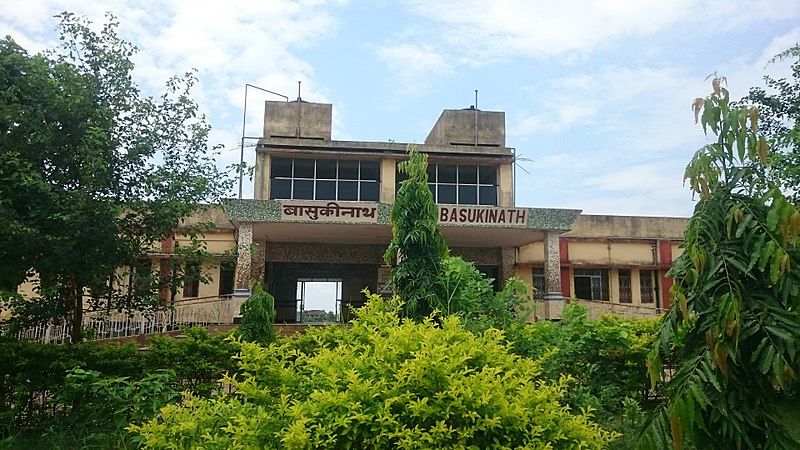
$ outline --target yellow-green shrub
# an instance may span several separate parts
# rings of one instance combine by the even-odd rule
[[[226,380],[234,385],[234,394],[210,399],[186,397],[182,404],[165,407],[158,418],[132,428],[146,446],[154,448],[410,448],[545,448],[603,448],[615,437],[594,424],[587,414],[571,414],[560,402],[566,380],[547,382],[539,380],[539,363],[511,354],[501,332],[491,329],[479,336],[466,331],[457,317],[444,318],[439,325],[430,320],[419,323],[398,318],[399,305],[372,295],[367,306],[360,312],[351,329],[333,327],[311,332],[299,341],[284,341],[267,347],[246,343],[242,345],[239,374]]]

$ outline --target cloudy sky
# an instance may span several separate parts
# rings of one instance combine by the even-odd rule
[[[374,1],[142,1],[4,0],[0,15],[0,35],[10,35],[31,52],[57,45],[54,14],[67,9],[101,23],[107,10],[119,17],[121,35],[142,49],[136,57],[136,75],[145,91],[156,94],[168,77],[196,67],[201,82],[195,94],[214,129],[210,143],[228,146],[219,157],[221,166],[238,161],[245,82],[296,97],[297,80],[303,81],[303,100],[334,103],[334,139],[422,142],[443,108],[469,108],[476,88],[480,91],[479,108],[506,111],[507,142],[519,155],[517,205],[579,208],[588,213],[683,216],[691,214],[692,198],[682,184],[682,169],[695,149],[707,142],[700,128],[692,123],[690,102],[711,90],[704,77],[715,71],[727,77],[733,97],[740,97],[766,73],[788,73],[785,66],[766,65],[773,55],[800,41],[800,0],[751,1],[631,0],[561,1],[506,0]],[[258,135],[265,95],[250,91],[247,135]]]

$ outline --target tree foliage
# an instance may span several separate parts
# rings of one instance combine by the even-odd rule
[[[421,154],[415,145],[408,146],[409,160],[399,163],[398,167],[400,172],[409,176],[400,185],[391,214],[392,232],[393,237],[384,255],[387,264],[392,266],[390,281],[405,304],[405,312],[409,317],[422,318],[428,316],[432,311],[437,300],[443,297],[440,275],[442,271],[441,260],[450,253],[438,226],[438,212],[431,192],[428,186],[427,163],[427,155]]]
[[[248,299],[244,301],[241,307],[242,322],[237,331],[237,335],[241,337],[244,341],[268,344],[276,339],[276,333],[273,325],[275,318],[275,301],[273,296],[264,290],[260,283],[255,283],[252,294]]]
[[[242,346],[238,376],[225,378],[235,388],[232,394],[206,399],[186,397],[181,404],[167,405],[156,419],[132,427],[147,448],[288,448],[603,448],[616,436],[594,425],[587,412],[570,413],[560,402],[568,379],[543,382],[538,362],[511,354],[501,331],[494,330],[478,335],[465,330],[457,317],[452,316],[437,324],[430,320],[419,322],[401,319],[399,303],[371,295],[366,307],[360,311],[351,328],[331,327],[309,331],[298,340],[287,340],[268,347],[247,343]]]
[[[165,93],[158,98],[144,96],[132,78],[134,46],[117,36],[117,23],[113,15],[98,33],[85,20],[68,13],[59,14],[61,46],[44,54],[30,55],[9,37],[0,42],[0,226],[4,230],[0,237],[0,289],[12,298],[19,284],[36,274],[40,299],[34,304],[16,302],[17,319],[37,320],[70,317],[73,322],[73,338],[79,338],[82,311],[86,308],[111,308],[153,306],[159,303],[158,291],[175,286],[176,278],[152,277],[153,268],[140,266],[147,253],[165,238],[173,235],[181,220],[195,211],[199,202],[214,201],[230,187],[230,179],[218,170],[206,145],[209,127],[189,93],[196,80],[191,73],[168,80]],[[133,293],[120,290],[121,280],[129,276],[140,277]],[[139,265],[144,271],[121,270]]]
[[[761,448],[797,448],[778,417],[777,407],[781,393],[795,377],[798,369],[797,351],[800,340],[800,252],[797,247],[800,230],[800,213],[764,174],[770,159],[770,145],[759,132],[760,114],[758,109],[730,105],[728,92],[721,78],[713,78],[711,95],[695,100],[695,117],[717,137],[713,142],[698,150],[687,167],[686,176],[693,193],[701,196],[686,230],[682,253],[669,273],[675,281],[670,293],[672,306],[660,326],[660,337],[647,362],[654,383],[661,382],[663,360],[675,366],[661,391],[666,400],[656,411],[641,441],[648,447],[683,447],[687,442],[704,449]]]
[[[796,45],[772,59],[771,63],[793,60],[790,67],[791,75],[788,79],[765,76],[766,88],[754,87],[742,101],[758,107],[760,112],[759,120],[761,131],[772,141],[775,150],[771,157],[771,174],[776,183],[787,195],[796,206],[800,201],[800,165],[800,45]]]

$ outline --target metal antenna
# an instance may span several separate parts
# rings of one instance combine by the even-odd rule
[[[288,102],[290,100],[287,96],[250,84],[245,84],[245,92],[243,114],[243,119],[242,134],[240,152],[239,177],[239,183],[238,198],[241,199],[243,194],[243,182],[244,160],[244,143],[246,138],[245,133],[247,109],[247,100],[248,88],[252,87],[252,88],[260,90],[264,92],[282,97]]]
[[[478,91],[477,89],[473,92],[475,92],[475,100],[474,123],[474,134],[475,142],[474,144],[477,148],[478,144]]]
[[[297,113],[296,134],[296,138],[300,138],[301,111],[301,81],[298,81],[298,89],[297,104],[298,102],[297,109]]]

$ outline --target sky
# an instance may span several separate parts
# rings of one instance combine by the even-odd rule
[[[333,103],[333,139],[379,141],[422,142],[444,108],[466,108],[474,103],[474,89],[479,89],[479,109],[506,111],[507,145],[517,150],[516,206],[575,208],[591,214],[690,216],[694,203],[682,181],[683,169],[695,150],[710,140],[692,120],[691,101],[710,92],[709,73],[725,75],[733,98],[740,98],[767,73],[780,77],[789,73],[786,65],[767,64],[773,55],[800,42],[800,0],[650,1],[635,0],[553,1],[518,0],[362,1],[351,0],[185,1],[148,1],[4,0],[0,13],[0,36],[10,35],[31,53],[58,46],[55,13],[68,10],[103,24],[106,11],[118,16],[120,36],[139,46],[134,75],[145,93],[159,95],[168,77],[195,68],[200,82],[193,93],[213,128],[208,144],[225,146],[217,158],[221,167],[238,161],[246,82],[296,99],[298,81],[302,81],[303,100]],[[264,101],[281,99],[252,90],[248,93],[246,135],[259,136]],[[245,183],[245,197],[252,197],[252,183]],[[252,163],[255,151],[248,147],[245,159]]]

